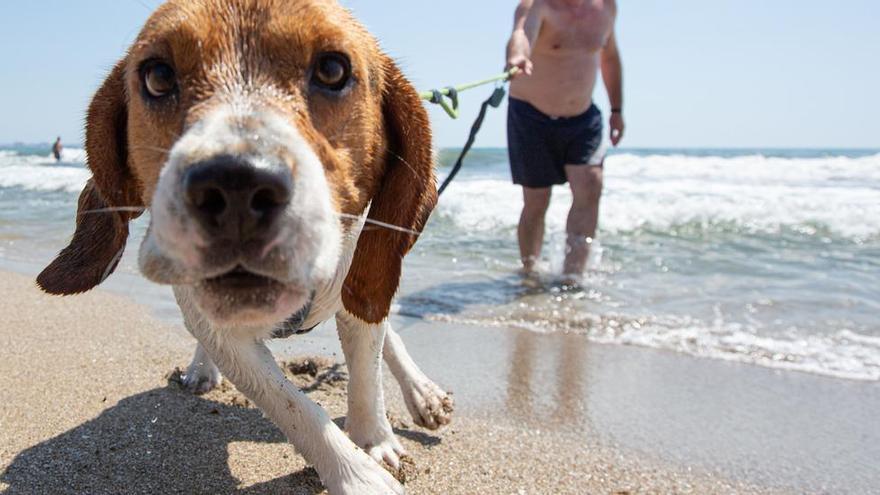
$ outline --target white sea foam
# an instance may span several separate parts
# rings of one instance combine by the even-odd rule
[[[0,187],[17,187],[32,191],[64,191],[75,193],[81,191],[91,174],[85,167],[85,152],[81,149],[70,148],[63,151],[62,156],[62,163],[58,164],[52,156],[20,155],[14,151],[0,150]]]
[[[772,233],[788,228],[811,234],[823,228],[836,235],[858,240],[880,235],[880,155],[858,158],[839,157],[804,159],[772,158],[749,156],[732,158],[654,155],[650,156],[618,155],[609,158],[605,170],[605,190],[600,221],[603,232],[626,232],[645,229],[665,231],[684,225],[695,225],[702,228],[731,226],[741,231]],[[457,182],[446,194],[440,204],[439,213],[470,233],[514,228],[518,221],[522,193],[505,177],[482,176]],[[548,217],[548,228],[555,231],[563,228],[571,197],[568,188],[556,188]],[[475,207],[475,198],[479,198],[479,207]]]
[[[641,346],[674,351],[696,356],[746,363],[782,370],[805,372],[846,379],[874,381],[880,380],[880,348],[876,338],[858,334],[849,330],[841,330],[829,335],[804,335],[793,329],[784,336],[772,336],[760,335],[753,329],[737,324],[726,324],[718,320],[710,325],[679,318],[667,318],[643,325],[626,324],[617,332],[606,332],[589,336],[596,341]]]
[[[554,332],[563,329],[568,332],[581,333],[594,342],[605,344],[628,345],[676,352],[698,357],[750,364],[775,369],[808,373],[837,378],[865,381],[880,381],[880,338],[861,334],[848,330],[840,330],[827,336],[813,335],[802,335],[795,328],[779,336],[763,336],[755,329],[744,325],[729,323],[717,320],[708,324],[692,318],[671,316],[637,319],[609,316],[599,317],[582,313],[572,320],[562,322],[550,315],[522,315],[512,314],[500,316],[501,312],[495,312],[496,316],[470,314],[456,315],[429,315],[431,320],[486,326],[515,327],[540,333]]]

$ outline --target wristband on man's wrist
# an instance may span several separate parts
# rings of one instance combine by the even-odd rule
[[[621,108],[612,108],[611,111],[612,114],[621,114],[623,113],[623,109]]]

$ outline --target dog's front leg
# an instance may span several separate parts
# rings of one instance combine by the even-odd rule
[[[188,327],[223,374],[228,379],[278,426],[308,462],[313,464],[330,493],[335,495],[388,494],[404,494],[403,488],[391,475],[355,446],[333,422],[325,411],[307,397],[288,380],[267,347],[250,332],[238,332],[230,329],[219,331],[203,320],[182,290],[175,290],[177,297],[188,323]]]
[[[365,323],[342,309],[337,315],[337,328],[350,376],[348,394],[348,413],[346,419],[346,428],[351,439],[373,457],[380,464],[383,460],[397,469],[400,464],[400,456],[405,455],[405,451],[394,434],[386,413],[382,383],[382,373],[381,364],[383,344],[388,326],[387,321],[377,325]]]
[[[450,423],[454,407],[454,402],[451,394],[446,392],[425,375],[410,356],[400,336],[388,326],[384,344],[384,358],[386,363],[399,384],[407,407],[415,423],[420,426],[433,430]]]
[[[211,358],[200,343],[198,345],[193,358],[185,374],[182,378],[182,382],[185,388],[196,395],[201,395],[209,392],[219,385],[222,381],[221,373]]]

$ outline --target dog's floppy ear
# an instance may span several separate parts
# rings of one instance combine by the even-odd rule
[[[433,168],[432,143],[429,118],[415,89],[390,59],[386,59],[385,84],[383,95],[383,110],[388,148],[385,154],[385,168],[377,192],[372,199],[367,223],[360,236],[342,295],[345,309],[367,323],[379,323],[387,317],[399,284],[403,259],[417,239],[437,201],[436,181]],[[396,230],[379,225],[384,224],[405,230]]]
[[[88,110],[86,126],[86,148],[88,165],[92,172],[92,177],[87,183],[79,198],[75,233],[70,243],[37,278],[38,285],[46,292],[58,295],[68,295],[86,292],[104,281],[116,267],[124,250],[128,234],[128,222],[140,214],[132,208],[141,205],[140,189],[128,166],[127,133],[128,117],[124,75],[125,61],[116,66],[93,98]]]

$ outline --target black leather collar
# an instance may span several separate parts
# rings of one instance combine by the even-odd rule
[[[304,307],[298,312],[292,316],[276,329],[271,337],[274,339],[281,339],[288,338],[294,335],[301,335],[311,332],[317,325],[310,328],[302,328],[309,317],[314,300],[314,292]]]

